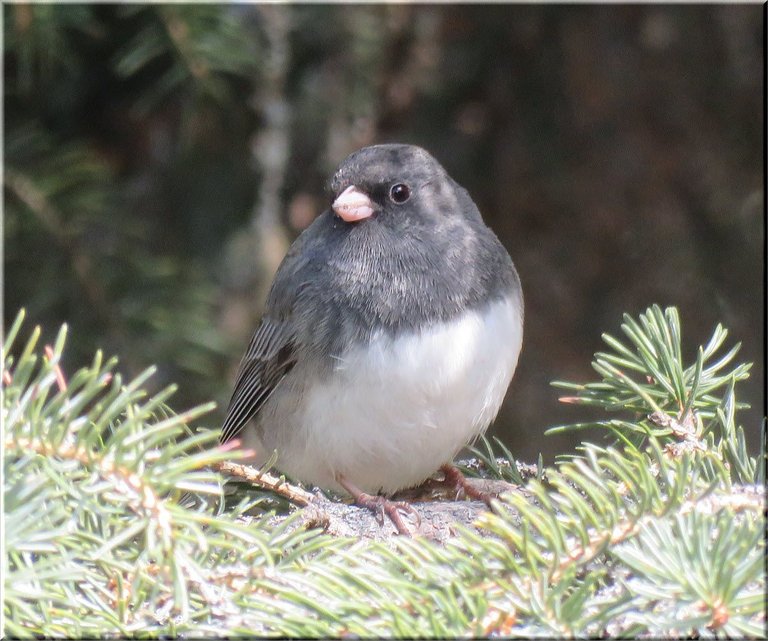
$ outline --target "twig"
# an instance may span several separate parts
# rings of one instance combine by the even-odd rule
[[[256,485],[272,491],[297,505],[303,507],[309,504],[313,500],[314,496],[310,493],[296,486],[291,485],[281,478],[267,472],[262,472],[250,466],[240,464],[229,461],[224,461],[216,465],[218,470],[236,476]]]

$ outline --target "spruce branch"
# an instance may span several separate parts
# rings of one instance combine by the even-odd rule
[[[398,538],[381,542],[329,535],[303,526],[302,509],[287,517],[265,511],[261,495],[224,508],[220,470],[241,453],[216,446],[216,432],[195,432],[186,424],[206,410],[205,406],[176,415],[165,406],[172,387],[150,398],[142,389],[152,369],[127,384],[98,353],[91,365],[69,375],[60,364],[67,331],[62,330],[49,349],[38,347],[40,331],[34,329],[26,343],[19,343],[21,314],[8,330],[3,348],[3,399],[6,535],[4,610],[7,632],[18,636],[59,635],[322,636],[676,636],[690,634],[758,637],[763,629],[763,488],[747,484],[754,467],[736,428],[735,377],[719,388],[722,397],[706,399],[704,358],[691,375],[691,415],[715,407],[706,423],[673,413],[662,403],[666,417],[649,418],[660,399],[678,384],[647,387],[648,404],[626,397],[638,410],[622,422],[644,435],[641,444],[625,439],[607,447],[585,442],[578,454],[528,478],[525,487],[508,494],[472,528],[456,526],[456,535],[444,544]],[[191,491],[214,497],[192,509],[179,504],[178,495]],[[640,327],[636,342],[653,344],[654,337],[675,336],[673,326],[652,333]],[[484,455],[491,471],[499,453],[488,443]],[[701,446],[670,449],[669,444],[690,442]]]
[[[728,385],[732,379],[738,381],[747,379],[751,364],[740,364],[728,372],[720,373],[734,358],[740,346],[735,346],[713,363],[705,367],[722,346],[727,336],[727,330],[718,325],[706,347],[698,350],[696,363],[685,367],[682,360],[681,330],[678,314],[675,308],[667,308],[664,312],[657,306],[652,306],[636,320],[626,314],[621,328],[629,340],[629,345],[606,333],[601,337],[614,352],[598,352],[591,365],[603,377],[600,382],[581,384],[555,382],[555,386],[577,392],[576,396],[563,397],[562,401],[604,408],[610,411],[622,410],[643,414],[674,415],[682,422],[692,408],[702,417],[711,417],[719,401],[709,393]],[[648,431],[660,436],[669,434],[668,428],[644,425]],[[615,428],[620,425],[597,421],[596,425]],[[635,380],[627,371],[640,374],[640,380]],[[554,432],[564,427],[549,430]]]
[[[698,349],[695,363],[685,366],[682,357],[682,335],[678,313],[674,307],[663,310],[655,304],[636,320],[625,314],[621,329],[629,340],[628,344],[608,334],[603,334],[603,339],[614,351],[596,353],[592,366],[602,377],[600,381],[583,384],[555,382],[556,387],[576,392],[575,396],[560,397],[562,402],[590,406],[627,414],[628,419],[606,419],[551,428],[548,433],[596,426],[608,429],[620,441],[638,448],[651,434],[659,439],[672,457],[686,450],[715,448],[720,459],[733,467],[736,478],[742,482],[754,482],[759,465],[747,452],[743,429],[735,423],[735,412],[748,406],[736,402],[733,392],[736,383],[748,378],[751,364],[743,363],[726,370],[739,350],[739,343],[719,355],[729,332],[718,324],[707,345]],[[721,398],[712,394],[719,390],[725,390]]]
[[[34,353],[40,333],[36,328],[16,359],[12,354],[22,317],[18,315],[3,346],[4,363],[10,384],[3,387],[5,506],[10,532],[4,612],[13,629],[49,635],[72,633],[91,636],[107,628],[124,635],[146,623],[126,606],[137,598],[174,598],[174,610],[187,614],[191,605],[185,583],[200,573],[195,558],[209,545],[199,522],[201,515],[182,510],[167,498],[173,492],[184,490],[221,494],[221,480],[202,469],[234,454],[209,448],[201,455],[197,446],[216,440],[213,431],[189,437],[184,424],[212,408],[209,404],[169,418],[155,418],[158,407],[172,389],[146,401],[141,386],[152,370],[126,385],[112,371],[114,360],[105,364],[98,353],[91,367],[80,370],[62,387],[60,361],[66,335],[65,326],[45,358],[39,360]],[[252,539],[234,523],[221,523],[226,529],[225,545],[234,536]],[[75,603],[86,603],[91,617],[80,620]],[[217,523],[203,522],[208,530]],[[30,551],[29,541],[39,541]]]

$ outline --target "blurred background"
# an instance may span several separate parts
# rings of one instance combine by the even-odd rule
[[[652,303],[679,306],[688,357],[721,321],[743,345],[739,359],[756,362],[740,398],[753,406],[741,418],[755,448],[764,402],[763,26],[761,5],[644,6],[448,5],[130,5],[8,4],[4,5],[4,321],[6,328],[22,305],[51,338],[62,321],[71,324],[67,372],[90,361],[96,348],[120,357],[119,369],[131,376],[156,363],[155,389],[172,381],[181,386],[171,402],[177,411],[214,398],[220,409],[203,421],[211,426],[221,421],[239,359],[256,324],[273,273],[292,239],[326,206],[325,181],[347,153],[367,144],[398,141],[424,146],[466,187],[518,266],[526,299],[525,341],[519,367],[494,430],[520,459],[570,452],[584,433],[543,438],[546,427],[595,415],[559,403],[550,380],[593,380],[590,361],[604,331],[619,335],[622,312],[639,313]]]

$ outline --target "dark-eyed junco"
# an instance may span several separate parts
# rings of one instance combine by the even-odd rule
[[[326,488],[347,490],[351,495],[389,493],[419,484],[454,457],[461,448],[484,431],[497,414],[517,364],[522,339],[523,303],[520,281],[509,254],[483,220],[468,192],[456,183],[430,154],[415,145],[389,144],[366,147],[346,157],[330,181],[331,205],[294,242],[276,273],[262,319],[243,357],[220,440],[239,438],[266,458],[277,449],[277,467],[294,478]]]

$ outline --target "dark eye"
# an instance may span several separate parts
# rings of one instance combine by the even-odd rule
[[[402,204],[406,202],[410,197],[411,193],[410,189],[406,184],[399,183],[392,186],[390,190],[390,198],[394,203],[398,204]]]

